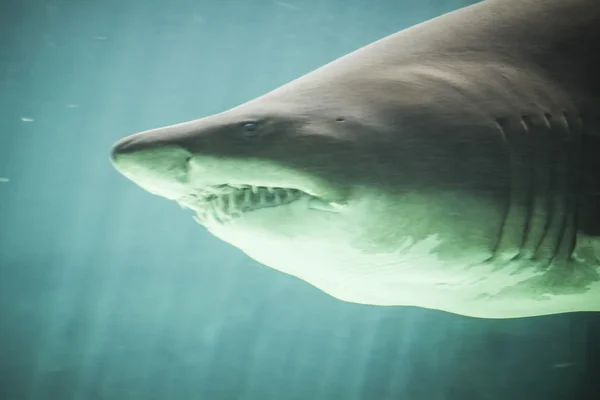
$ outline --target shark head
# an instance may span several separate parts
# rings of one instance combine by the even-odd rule
[[[248,236],[247,241],[258,242],[275,235],[288,236],[292,241],[308,231],[318,230],[320,221],[338,218],[352,201],[353,182],[352,177],[356,170],[346,163],[335,161],[354,157],[353,143],[339,134],[339,126],[346,122],[341,118],[316,122],[313,116],[293,114],[293,110],[282,111],[280,106],[273,109],[243,107],[195,121],[135,134],[120,141],[113,148],[112,159],[116,168],[147,191],[178,202],[181,206],[194,210],[196,220],[210,230],[234,242],[241,238],[235,234]]]

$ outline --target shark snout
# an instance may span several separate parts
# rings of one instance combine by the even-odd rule
[[[121,139],[114,144],[112,148],[111,155],[111,159],[114,163],[121,155],[134,152],[139,145],[138,143],[136,147],[136,141],[134,138],[135,134]]]
[[[159,139],[150,132],[142,132],[124,138],[115,143],[111,152],[111,161],[115,168],[122,174],[149,192],[169,198],[176,198],[186,191],[189,166],[189,161],[192,156],[191,152],[173,142],[164,141]]]
[[[146,152],[153,150],[167,148],[181,148],[180,154],[185,158],[190,156],[190,152],[194,142],[206,131],[207,124],[204,119],[200,119],[144,131],[125,137],[114,144],[112,150],[111,157],[114,162],[125,155],[130,155],[135,153]]]
[[[174,133],[170,127],[166,127],[137,133],[123,138],[114,144],[111,153],[111,157],[114,161],[123,155],[146,151],[168,146],[184,147],[178,142],[182,142],[181,136]]]

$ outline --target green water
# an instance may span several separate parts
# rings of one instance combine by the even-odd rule
[[[303,282],[261,266],[197,226],[185,210],[141,190],[113,170],[107,158],[112,142],[130,133],[205,116],[244,102],[365,44],[406,27],[471,3],[457,0],[212,0],[1,0],[0,5],[0,400],[363,400],[492,400],[551,400],[600,398],[597,373],[600,369],[600,318],[596,315],[576,314],[503,321],[480,320],[413,308],[380,308],[342,303]]]

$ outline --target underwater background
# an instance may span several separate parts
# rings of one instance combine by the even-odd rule
[[[130,133],[198,118],[238,105],[364,45],[409,26],[474,2],[451,0],[0,0],[0,400],[379,400],[396,399],[419,400],[525,400],[600,399],[600,313],[580,313],[511,320],[482,320],[411,307],[375,307],[341,302],[298,279],[264,267],[210,234],[175,204],[141,190],[114,170],[109,161],[111,143]]]

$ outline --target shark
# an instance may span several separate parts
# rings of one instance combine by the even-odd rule
[[[117,170],[145,190],[193,210],[195,220],[216,237],[236,247],[261,264],[303,280],[341,301],[378,306],[414,306],[481,318],[518,318],[583,311],[600,311],[600,2],[593,0],[485,0],[413,26],[369,44],[277,88],[230,109],[195,120],[135,133],[114,143],[110,159]]]

